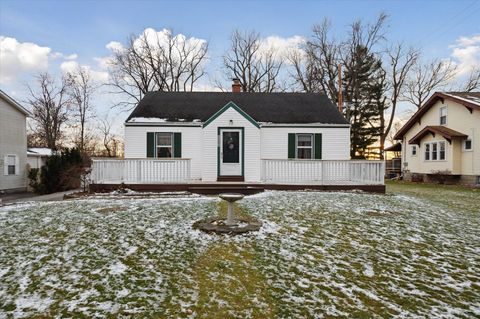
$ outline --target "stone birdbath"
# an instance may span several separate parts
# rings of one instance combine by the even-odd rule
[[[244,198],[244,195],[235,193],[224,193],[219,195],[219,197],[228,202],[228,211],[227,215],[226,224],[227,226],[231,226],[236,225],[235,219],[234,216],[234,210],[233,203]]]
[[[244,195],[236,193],[224,193],[219,195],[220,198],[228,202],[227,218],[217,217],[209,217],[195,222],[192,227],[208,233],[225,234],[235,235],[259,230],[262,224],[260,221],[252,218],[242,218],[244,217],[235,218],[234,211],[234,202],[243,199]]]

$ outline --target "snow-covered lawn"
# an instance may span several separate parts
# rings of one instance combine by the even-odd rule
[[[241,213],[253,215],[265,222],[262,230],[256,234],[234,237],[207,235],[191,229],[192,222],[225,209],[216,197],[174,196],[170,198],[110,198],[100,197],[60,202],[34,203],[0,208],[0,318],[42,315],[50,317],[129,317],[134,315],[159,318],[176,317],[224,318],[229,317],[296,318],[342,316],[347,317],[480,317],[480,191],[437,190],[427,193],[402,186],[392,186],[395,194],[379,195],[348,193],[287,192],[270,192],[248,197],[237,203]]]

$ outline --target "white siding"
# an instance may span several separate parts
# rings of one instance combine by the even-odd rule
[[[202,137],[202,127],[177,127],[160,126],[156,127],[148,126],[125,126],[125,159],[143,158],[147,158],[147,132],[178,132],[182,133],[182,158],[187,158],[191,159],[191,179],[202,179],[202,148],[203,144]]]
[[[350,158],[349,154],[350,146],[350,132],[348,127],[342,128],[344,127],[306,128],[285,127],[279,128],[267,127],[263,127],[261,131],[261,142],[262,146],[261,159],[288,159],[288,133],[322,133],[322,160],[345,160]]]
[[[260,171],[261,167],[260,154],[260,129],[255,126],[233,108],[229,108],[206,127],[203,130],[203,172],[202,176],[204,181],[217,181],[217,167],[218,127],[244,127],[244,165],[245,181],[254,182],[260,181]]]
[[[271,128],[273,127],[258,128],[233,108],[228,108],[226,111],[204,128],[200,127],[138,126],[125,126],[125,159],[146,158],[146,132],[182,132],[182,157],[191,159],[191,179],[200,179],[204,181],[216,181],[218,176],[218,127],[244,128],[244,177],[246,182],[261,182],[261,159],[288,159],[288,133],[322,133],[322,160],[349,160],[350,134],[348,127],[314,127],[310,128],[292,127]]]
[[[0,97],[0,190],[25,189],[27,184],[26,169],[27,148],[26,127],[26,116],[8,103]],[[5,157],[8,155],[16,155],[18,162],[18,174],[12,175],[5,175],[4,173]]]

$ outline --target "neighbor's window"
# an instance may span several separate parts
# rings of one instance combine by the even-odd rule
[[[15,156],[9,155],[7,157],[8,175],[15,175]]]
[[[298,159],[312,159],[313,157],[313,134],[297,134],[296,137],[296,154]]]
[[[438,143],[439,145],[439,154],[438,159],[441,160],[445,160],[445,149],[446,145],[444,141]]]
[[[173,133],[165,133],[161,132],[163,133],[157,133],[156,136],[156,157],[161,158],[169,158],[173,157]]]
[[[437,143],[432,143],[431,146],[432,144],[431,148],[432,146],[432,154],[431,159],[433,160],[437,160]]]
[[[439,142],[435,142],[425,143],[425,159],[426,161],[433,160],[445,160],[446,156],[446,144],[443,140]]]
[[[411,154],[412,156],[416,156],[417,154],[417,147],[416,145],[412,145],[411,150]]]
[[[466,151],[472,150],[472,140],[465,140],[464,143],[464,150],[468,150]]]
[[[447,122],[447,107],[445,106],[440,108],[440,125],[445,125]]]

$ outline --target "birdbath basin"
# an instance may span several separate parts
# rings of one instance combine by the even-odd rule
[[[230,225],[235,225],[235,221],[233,209],[233,203],[244,198],[244,195],[235,193],[223,193],[219,195],[219,197],[228,202],[228,210],[226,224],[227,225],[232,226]]]

